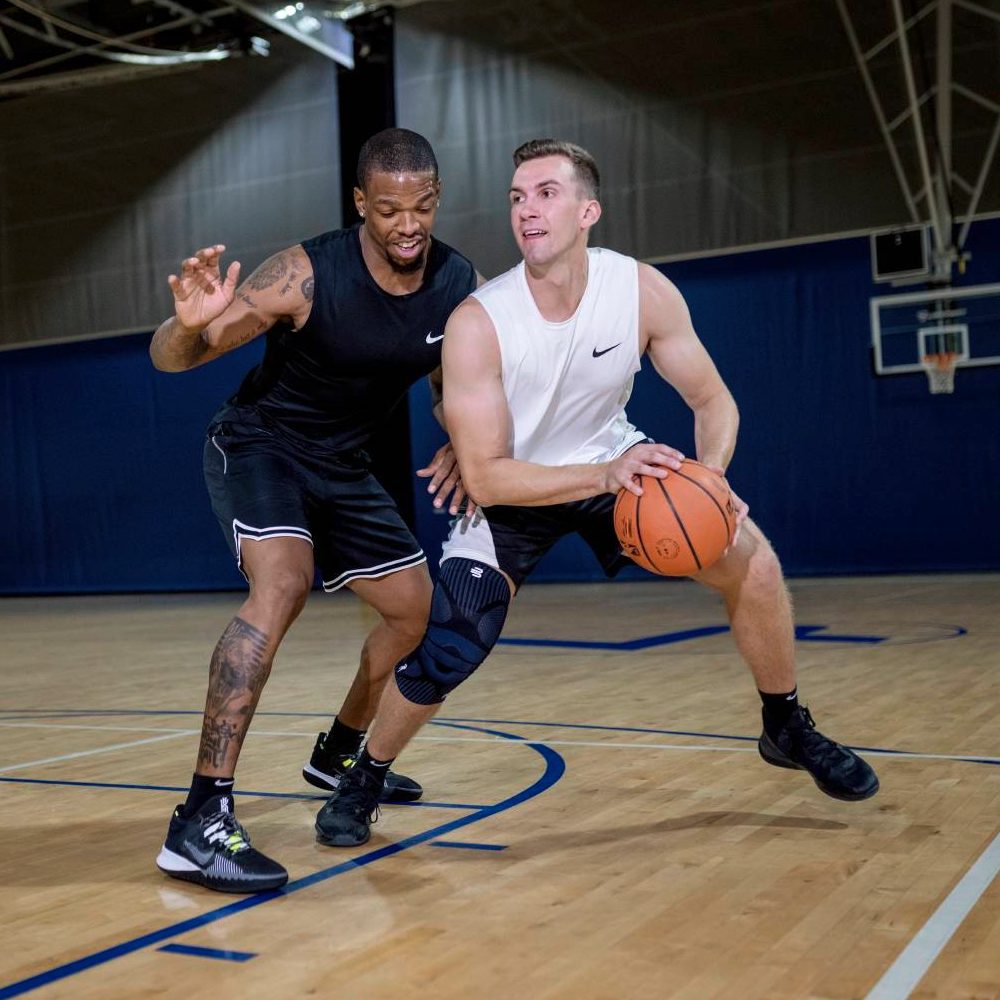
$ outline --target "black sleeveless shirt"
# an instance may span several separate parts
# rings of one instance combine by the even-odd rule
[[[321,234],[301,244],[313,264],[314,295],[309,319],[298,331],[283,323],[269,330],[263,361],[249,372],[230,404],[255,408],[265,422],[296,443],[334,453],[362,448],[413,383],[440,366],[441,340],[448,315],[477,286],[474,266],[462,255],[437,239],[431,241],[422,284],[415,292],[392,296],[377,285],[362,257],[359,226]]]

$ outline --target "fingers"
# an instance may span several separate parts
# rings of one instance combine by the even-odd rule
[[[449,513],[453,516],[458,515],[463,501],[465,500],[467,495],[463,485],[460,480],[455,485],[451,498],[449,509]],[[468,516],[468,511],[465,515]]]
[[[737,528],[741,524],[748,518],[749,508],[747,503],[731,491],[731,496],[735,507]]]
[[[680,469],[685,456],[682,452],[669,446],[661,444],[641,444],[633,447],[622,457],[629,456],[648,465],[663,466],[675,470]]]
[[[238,261],[234,261],[228,267],[223,284],[223,288],[227,295],[234,293],[238,282],[241,266]]]
[[[438,471],[427,490],[438,493],[433,502],[434,507],[441,508],[446,504],[449,495],[454,490],[457,495],[460,491],[464,497],[464,489],[461,485],[459,471],[457,465],[453,465],[450,471],[445,475],[442,469]],[[457,502],[453,496],[451,508],[452,513],[456,513],[455,506]]]
[[[225,245],[220,244],[210,247],[202,248],[182,262],[180,278],[173,274],[167,278],[172,290],[176,291],[192,284],[205,290],[212,290],[219,275],[220,254],[225,250]],[[227,274],[227,282],[233,270],[232,264]]]
[[[417,475],[423,478],[432,477],[427,489],[428,493],[435,494],[440,488],[450,477],[453,483],[458,477],[458,472],[456,459],[451,444],[447,444],[438,449],[431,461],[425,468],[417,470]],[[435,506],[440,507],[444,501],[435,502]]]
[[[446,443],[437,450],[428,465],[423,468],[416,470],[417,475],[425,478],[435,472],[446,454],[451,448],[450,443]]]

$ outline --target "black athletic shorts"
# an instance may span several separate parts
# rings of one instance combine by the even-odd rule
[[[526,507],[497,505],[480,509],[473,518],[455,519],[443,550],[442,562],[448,558],[461,557],[481,561],[506,573],[518,588],[527,578],[540,560],[558,540],[571,533],[578,533],[594,553],[607,576],[612,577],[632,562],[623,553],[614,529],[613,510],[616,497],[612,494],[604,494],[585,500],[554,505]]]
[[[241,570],[241,540],[299,536],[312,544],[325,591],[334,591],[356,579],[378,578],[427,561],[426,557],[383,487],[368,470],[368,456],[361,450],[331,454],[308,451],[266,424],[253,408],[228,406],[219,412],[208,429],[203,462],[205,478],[214,511]]]

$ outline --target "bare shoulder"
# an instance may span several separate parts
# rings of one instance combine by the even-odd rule
[[[500,349],[493,323],[486,310],[478,300],[470,295],[452,313],[447,323],[442,355],[442,361],[446,377],[459,371],[482,374],[500,369]]]
[[[492,320],[480,301],[474,296],[470,295],[459,304],[450,315],[446,329],[450,333],[458,333],[461,337],[472,336],[481,336],[485,334],[494,334],[494,328]]]
[[[651,265],[640,261],[638,265],[640,295],[641,299],[652,298],[663,303],[671,301],[683,303],[683,297],[675,284],[663,273]]]
[[[687,333],[691,327],[690,315],[684,298],[677,286],[658,270],[650,265],[639,263],[640,325],[643,338],[643,350],[647,347],[650,340],[674,333]]]

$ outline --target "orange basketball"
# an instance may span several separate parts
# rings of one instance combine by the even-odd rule
[[[671,470],[665,480],[641,475],[642,497],[622,488],[613,507],[616,533],[625,554],[642,567],[654,573],[671,576],[689,576],[709,567],[719,559],[732,540],[736,524],[736,512],[730,491],[723,478],[694,460],[685,459],[679,470]]]

